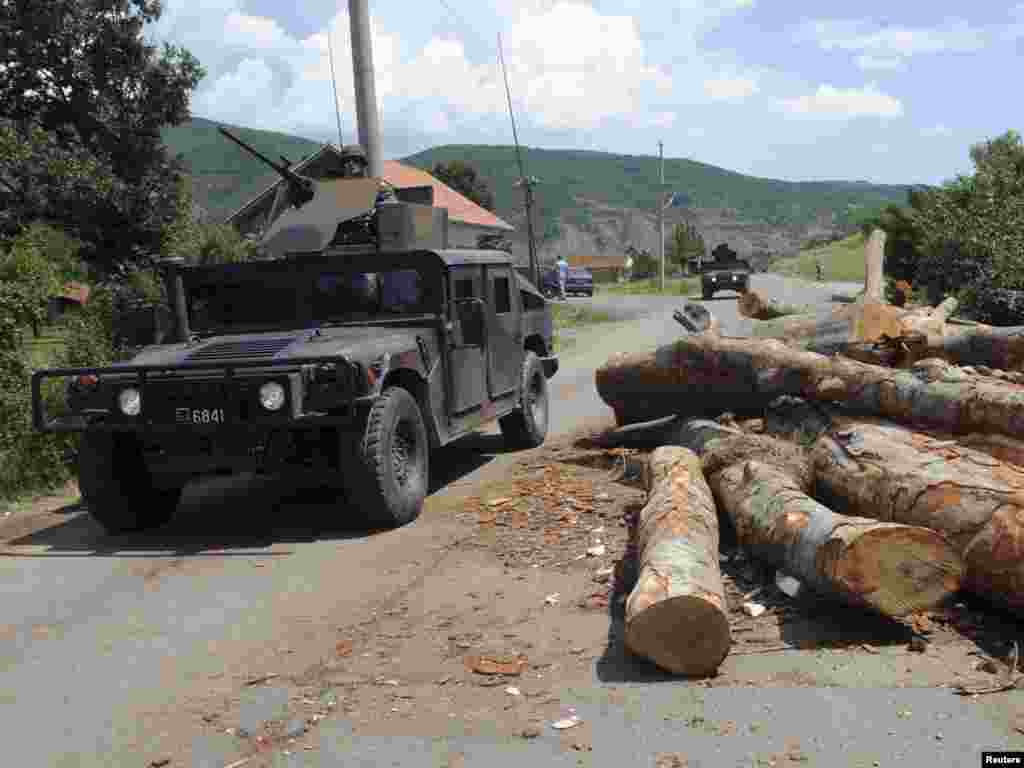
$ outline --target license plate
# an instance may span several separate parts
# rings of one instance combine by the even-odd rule
[[[174,420],[176,424],[213,425],[222,424],[226,423],[226,416],[223,408],[199,408],[179,407],[174,409]]]

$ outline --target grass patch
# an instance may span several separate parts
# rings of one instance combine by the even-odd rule
[[[842,240],[804,252],[795,257],[780,260],[773,263],[771,269],[778,274],[800,277],[812,280],[816,279],[815,259],[820,259],[825,281],[836,282],[863,282],[865,278],[865,262],[864,255],[865,239],[863,235],[857,234]]]
[[[598,295],[659,295],[659,281],[655,279],[612,284],[601,284],[595,287]],[[687,277],[685,278],[666,278],[666,286],[665,295],[671,295],[692,296],[699,292],[700,288],[699,278]]]
[[[575,341],[575,332],[583,327],[595,324],[613,322],[614,318],[606,311],[593,308],[585,304],[557,303],[552,302],[551,305],[555,330],[555,353],[561,352],[572,346]]]

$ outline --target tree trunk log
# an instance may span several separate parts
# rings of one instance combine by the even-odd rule
[[[811,479],[803,452],[791,444],[761,436],[739,435],[710,421],[691,421],[681,432],[681,442],[703,455],[704,470],[719,505],[732,521],[741,544],[760,560],[785,570],[819,593],[829,595],[849,605],[870,608],[889,616],[901,616],[935,606],[959,587],[961,561],[943,536],[927,529],[838,514],[808,496]]]
[[[793,315],[771,319],[759,319],[753,324],[752,335],[758,338],[774,338],[783,339],[793,346],[827,354],[845,353],[846,349],[886,339],[896,339],[918,335],[934,335],[940,338],[952,332],[947,327],[948,318],[959,306],[955,298],[947,298],[938,306],[908,310],[862,296],[852,304],[839,307],[830,313]]]
[[[921,359],[938,358],[959,365],[984,366],[1000,370],[1019,372],[1024,370],[1024,327],[996,328],[980,325],[965,331],[958,332],[957,326],[947,326],[945,336],[918,333],[890,339],[877,343],[854,344],[843,350],[842,354],[861,361],[898,367],[909,367]]]
[[[865,285],[864,296],[868,301],[884,302],[884,261],[886,234],[884,230],[877,228],[871,232],[865,246]]]
[[[759,320],[769,320],[786,316],[807,314],[810,309],[806,306],[799,306],[766,301],[758,292],[751,290],[740,294],[737,303],[739,314],[742,316]]]
[[[813,400],[841,402],[856,412],[882,416],[903,423],[925,425],[957,433],[990,432],[1012,436],[1024,433],[1024,387],[992,379],[973,379],[952,369],[939,381],[924,381],[912,371],[895,370],[840,357],[829,357],[790,347],[778,341],[720,337],[703,334],[686,337],[645,355],[616,354],[595,372],[595,383],[600,397],[614,409],[621,423],[648,421],[675,414],[698,415],[726,411],[738,414],[758,413],[778,395],[793,395]]]
[[[818,438],[811,451],[818,495],[837,509],[881,520],[928,527],[945,535],[964,560],[964,588],[1024,614],[1024,470],[943,435],[922,434],[898,425],[879,421],[838,418],[833,431]]]
[[[714,500],[702,473],[699,458],[686,448],[664,447],[654,450],[645,473],[649,496],[640,516],[636,534],[640,564],[638,580],[626,603],[626,645],[632,652],[650,659],[660,667],[677,674],[704,676],[713,674],[727,655],[732,642],[718,558],[719,534]]]

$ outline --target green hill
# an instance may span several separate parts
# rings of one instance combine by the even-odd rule
[[[733,209],[738,218],[784,228],[803,228],[834,217],[834,223],[842,225],[891,202],[905,202],[905,187],[845,181],[793,182],[751,177],[687,159],[665,160],[665,184],[690,207]],[[535,188],[540,219],[549,235],[554,235],[560,220],[586,229],[591,215],[590,209],[577,201],[582,198],[621,208],[654,209],[657,197],[658,159],[652,156],[617,155],[592,151],[531,149],[524,151],[528,173],[542,182]],[[188,123],[165,130],[164,139],[172,154],[181,155],[194,179],[197,202],[216,216],[225,216],[275,179],[256,161],[219,135],[213,122],[196,117]],[[434,163],[462,159],[473,165],[493,189],[498,213],[514,222],[521,218],[522,192],[513,185],[519,175],[513,146],[445,145],[420,152],[402,161],[429,170]],[[318,148],[319,143],[285,134],[233,127],[239,136],[273,159],[283,154],[294,162]]]

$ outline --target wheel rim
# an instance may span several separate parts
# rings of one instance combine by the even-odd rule
[[[416,432],[413,426],[409,421],[404,420],[397,423],[391,442],[391,456],[392,470],[396,481],[399,486],[406,488],[418,481],[419,474],[419,463],[421,450]]]
[[[547,413],[547,403],[544,394],[544,382],[540,373],[535,373],[531,378],[526,393],[526,407],[530,414],[535,425],[542,428],[546,427]]]

